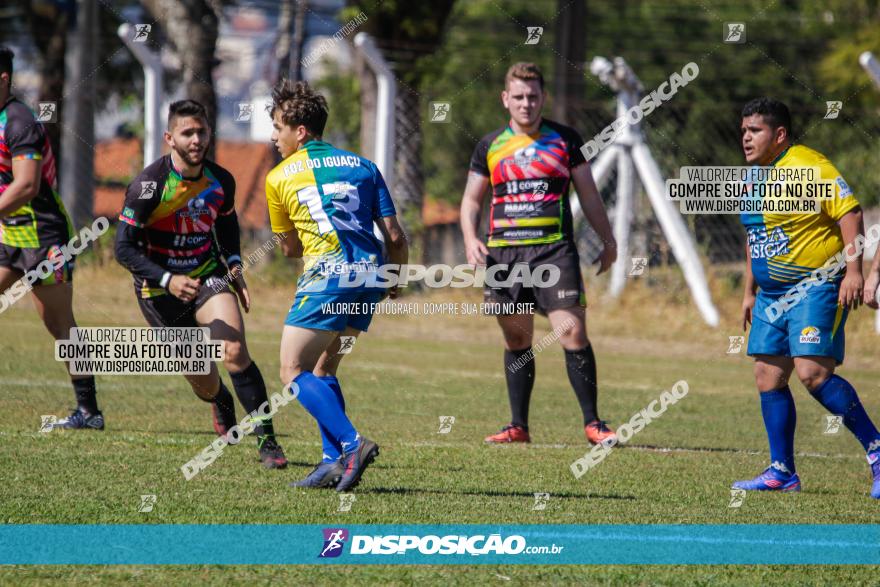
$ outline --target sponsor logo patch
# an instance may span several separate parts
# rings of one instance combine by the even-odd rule
[[[821,338],[819,329],[812,326],[808,326],[801,331],[800,339],[800,343],[804,344],[816,344],[820,343]]]

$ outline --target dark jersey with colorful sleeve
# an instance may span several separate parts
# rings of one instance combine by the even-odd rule
[[[18,209],[0,219],[0,243],[14,247],[37,248],[65,244],[73,237],[73,229],[58,192],[56,162],[48,137],[43,127],[29,107],[13,97],[0,107],[0,193],[4,192],[13,181],[12,162],[18,159],[42,160],[40,185],[36,196]]]
[[[488,241],[488,247],[546,244],[572,239],[572,218],[568,200],[568,194],[572,169],[586,161],[580,149],[584,142],[575,129],[544,119],[537,133],[530,135],[516,134],[509,125],[488,134],[477,144],[470,163],[470,171],[490,178],[492,195]]]
[[[239,231],[234,205],[235,181],[230,173],[212,161],[205,160],[202,173],[198,178],[184,178],[174,165],[170,155],[166,155],[150,165],[128,185],[117,236],[116,249],[117,260],[133,273],[137,293],[143,298],[166,294],[167,281],[173,274],[184,274],[194,278],[210,276],[223,268],[221,262],[231,263],[240,259]]]

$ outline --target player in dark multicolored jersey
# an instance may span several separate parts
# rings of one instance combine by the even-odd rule
[[[258,367],[250,358],[245,341],[244,326],[238,303],[249,312],[250,298],[241,271],[239,228],[234,206],[235,182],[230,172],[204,157],[211,138],[205,108],[194,100],[171,103],[165,139],[172,151],[148,166],[128,187],[117,233],[116,257],[133,275],[139,306],[148,323],[154,327],[209,327],[212,340],[225,340],[224,365],[231,377],[236,394],[247,412],[253,414],[267,399],[266,387]],[[199,398],[212,404],[215,432],[224,436],[236,423],[233,399],[213,364],[209,375],[184,375]],[[271,418],[255,418],[259,421],[255,427],[261,461],[268,468],[284,468],[287,464],[283,451],[276,441]],[[234,292],[228,286],[231,279]]]
[[[58,194],[56,163],[46,132],[30,109],[10,93],[13,70],[13,52],[0,47],[0,293],[5,292],[27,274],[37,275],[37,267],[46,260],[51,261],[57,269],[42,279],[42,271],[33,284],[32,294],[35,305],[46,327],[55,339],[68,339],[70,328],[76,327],[72,306],[72,283],[73,261],[62,261],[61,247],[67,245],[74,235],[73,227]],[[104,429],[104,418],[97,405],[94,376],[70,375],[78,405],[69,416],[59,421],[52,427],[72,429]]]
[[[505,373],[512,416],[510,424],[485,440],[490,443],[529,442],[528,411],[535,373],[532,349],[533,314],[505,314],[502,308],[518,303],[532,303],[547,316],[564,349],[568,376],[582,410],[586,438],[593,444],[608,442],[616,435],[598,416],[595,356],[586,333],[584,288],[578,255],[572,235],[572,215],[568,203],[569,186],[573,183],[586,217],[605,244],[598,260],[600,274],[616,260],[616,247],[611,228],[588,165],[580,149],[584,142],[575,130],[541,117],[545,96],[543,78],[536,64],[516,63],[508,69],[501,98],[511,117],[508,125],[484,137],[475,148],[461,207],[461,220],[468,262],[475,265],[507,265],[510,269],[496,273],[499,280],[506,280],[515,264],[526,264],[533,274],[538,265],[549,264],[560,268],[559,282],[549,287],[528,287],[518,283],[508,288],[485,288],[485,300],[502,309],[497,318],[505,340]],[[477,232],[482,204],[488,187],[492,190],[488,243],[483,243]]]

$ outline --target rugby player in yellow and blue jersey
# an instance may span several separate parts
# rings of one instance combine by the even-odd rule
[[[308,476],[292,486],[346,490],[356,487],[364,470],[380,452],[377,444],[359,434],[347,416],[342,392],[336,374],[341,358],[340,347],[368,329],[374,308],[386,291],[368,283],[384,262],[382,244],[373,233],[374,221],[384,238],[391,264],[404,265],[409,257],[407,243],[387,187],[375,164],[353,153],[341,150],[321,140],[328,116],[327,101],[304,82],[280,81],[274,89],[271,110],[274,130],[272,139],[283,159],[266,178],[266,193],[272,231],[280,236],[284,255],[304,258],[304,271],[297,284],[296,297],[285,321],[281,345],[281,380],[296,390],[299,402],[317,420],[323,444],[323,459]],[[397,296],[392,287],[388,295]]]
[[[745,104],[742,114],[742,147],[748,164],[765,167],[819,167],[822,180],[834,180],[835,197],[823,200],[818,214],[743,214],[741,218],[747,232],[747,271],[742,313],[744,330],[751,324],[747,353],[755,358],[755,380],[760,393],[762,413],[769,441],[771,465],[755,479],[734,482],[733,488],[749,490],[799,491],[801,486],[794,463],[795,406],[788,382],[793,369],[810,394],[832,414],[839,416],[864,447],[873,473],[872,497],[880,499],[880,434],[866,413],[853,386],[834,371],[844,358],[844,327],[849,309],[857,309],[863,296],[862,256],[854,242],[864,232],[861,207],[843,177],[825,156],[803,145],[792,145],[790,112],[782,102],[762,97]],[[827,279],[817,279],[813,272],[843,250],[847,255],[846,269]],[[802,282],[804,294],[796,303],[779,305],[780,298]]]

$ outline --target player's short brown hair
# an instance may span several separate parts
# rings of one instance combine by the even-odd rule
[[[12,50],[4,46],[0,46],[0,74],[7,72],[11,80],[13,72],[13,64],[14,54]]]
[[[542,91],[544,88],[544,79],[541,70],[536,64],[528,62],[519,62],[510,66],[505,75],[505,89],[509,87],[510,82],[514,79],[526,81],[538,81]]]
[[[305,126],[309,133],[317,137],[322,136],[327,121],[329,108],[325,97],[312,89],[307,82],[303,81],[294,82],[286,79],[281,79],[272,90],[272,103],[270,107],[270,115],[274,118],[276,110],[280,110],[282,123],[291,128],[301,125]]]
[[[169,111],[168,115],[167,128],[169,132],[174,130],[174,126],[178,118],[191,117],[200,119],[208,126],[208,115],[207,110],[204,105],[194,100],[188,99],[173,102],[169,107]]]

